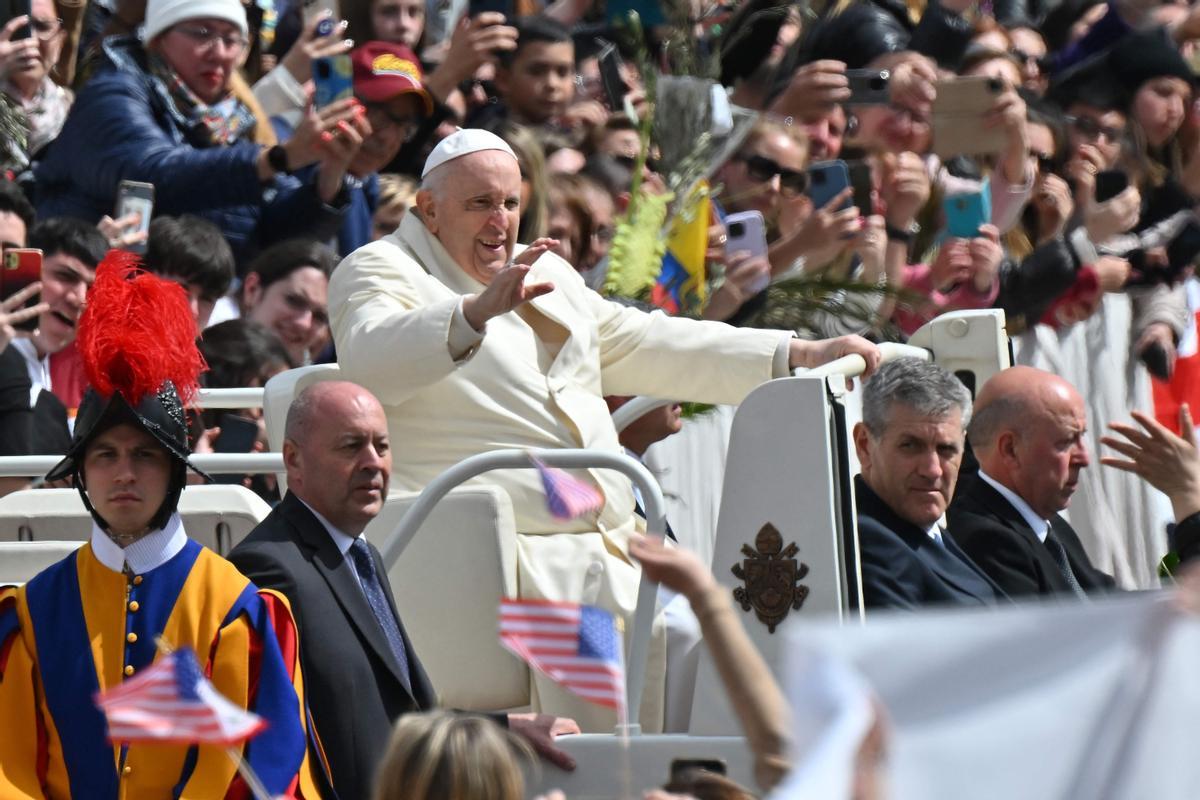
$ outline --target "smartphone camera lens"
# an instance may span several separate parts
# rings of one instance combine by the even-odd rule
[[[331,65],[326,61],[318,61],[316,65],[317,76],[322,79],[328,79],[331,75]]]
[[[869,85],[872,91],[884,91],[887,87],[887,80],[885,76],[881,75],[872,78]]]
[[[992,93],[1000,93],[1003,88],[1002,82],[998,79],[993,78],[988,81],[987,85],[989,89]]]
[[[319,22],[315,30],[316,37],[326,37],[332,34],[334,27],[334,21],[330,18],[326,17]]]
[[[740,238],[744,235],[745,231],[744,223],[738,222],[732,222],[728,227],[728,236],[735,238]]]

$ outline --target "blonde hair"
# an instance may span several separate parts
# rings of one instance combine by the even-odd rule
[[[523,800],[525,787],[520,765],[521,760],[533,761],[529,746],[487,718],[441,711],[403,715],[393,729],[386,753],[377,772],[373,800]]]
[[[379,196],[376,211],[396,211],[405,212],[413,203],[418,187],[417,182],[409,176],[393,173],[381,173],[378,177]]]

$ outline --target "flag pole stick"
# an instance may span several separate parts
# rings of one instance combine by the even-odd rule
[[[228,746],[225,751],[234,764],[257,800],[272,800],[271,796],[263,785],[251,766],[246,762],[238,748],[234,746]]]

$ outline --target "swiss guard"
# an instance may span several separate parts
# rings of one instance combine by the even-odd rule
[[[318,798],[306,753],[306,725],[294,622],[283,596],[259,590],[223,558],[188,538],[177,510],[190,464],[184,404],[194,399],[203,362],[194,342],[194,325],[183,288],[138,269],[133,256],[113,250],[100,266],[79,325],[78,344],[90,386],[79,409],[70,452],[46,477],[49,482],[72,478],[94,520],[90,540],[72,555],[43,571],[22,587],[0,589],[0,798],[249,798],[250,791],[225,747],[185,742],[145,744],[110,741],[105,719],[93,698],[148,668],[166,649],[188,647],[196,652],[202,670],[226,699],[266,719],[266,729],[237,748],[271,796]]]

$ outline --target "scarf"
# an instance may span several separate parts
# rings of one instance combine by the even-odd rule
[[[253,110],[231,92],[223,99],[212,105],[205,104],[183,81],[175,71],[156,53],[148,53],[148,62],[151,74],[163,84],[177,111],[187,122],[190,130],[198,141],[212,146],[229,145],[243,139],[253,139],[257,121]]]

